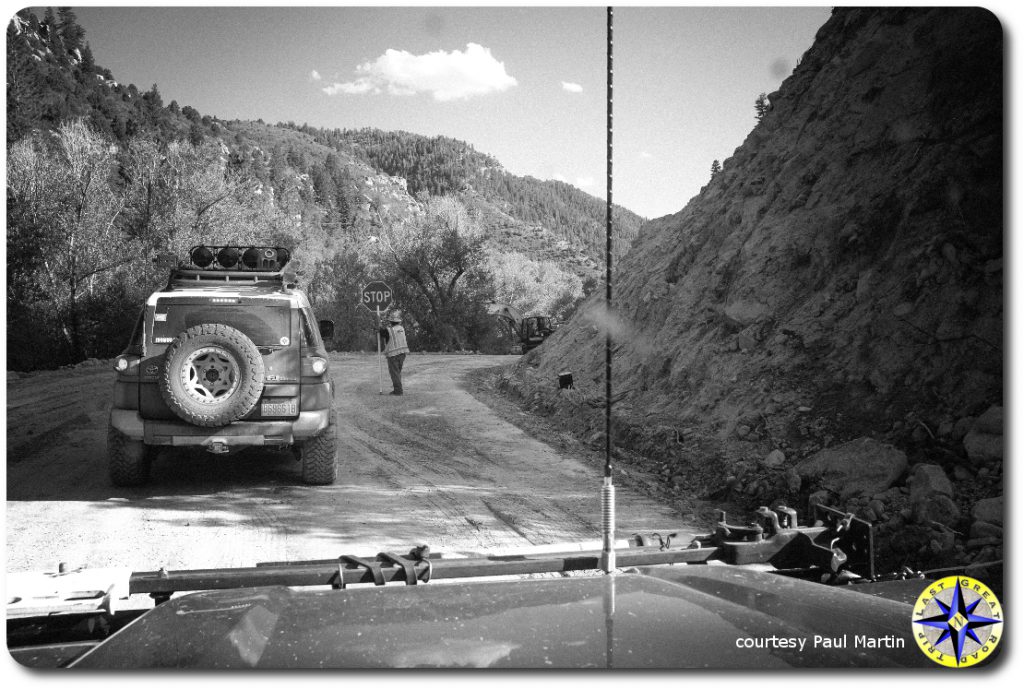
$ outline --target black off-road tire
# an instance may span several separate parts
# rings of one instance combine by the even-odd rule
[[[190,328],[178,336],[167,348],[160,386],[161,394],[168,407],[179,417],[189,423],[204,427],[224,426],[245,416],[255,407],[263,391],[265,370],[263,359],[254,343],[243,332],[224,324],[201,324]],[[197,374],[204,358],[213,362],[209,366],[209,380]]]
[[[329,425],[318,435],[297,444],[298,455],[301,462],[303,482],[309,485],[329,485],[335,483],[337,476],[337,463],[336,459],[337,447],[336,424],[335,414],[332,413]]]
[[[108,436],[107,441],[109,477],[114,486],[123,487],[139,486],[145,484],[149,479],[153,450],[141,441],[133,440],[124,435],[112,426],[108,426]]]

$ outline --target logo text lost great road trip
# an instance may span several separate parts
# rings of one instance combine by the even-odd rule
[[[932,660],[947,667],[962,668],[977,664],[992,654],[1002,637],[1003,611],[995,594],[981,582],[966,576],[950,576],[934,582],[921,593],[914,607],[912,623],[914,637],[920,649]]]

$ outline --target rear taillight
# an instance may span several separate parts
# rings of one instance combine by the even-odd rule
[[[327,370],[328,363],[326,359],[319,357],[307,357],[302,360],[302,376],[319,376],[324,374]]]
[[[118,374],[125,374],[131,376],[139,375],[139,365],[140,361],[139,357],[131,355],[123,355],[114,359],[113,368]]]

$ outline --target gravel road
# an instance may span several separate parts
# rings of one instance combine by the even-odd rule
[[[521,430],[509,417],[523,412],[508,404],[491,408],[469,392],[471,371],[511,363],[508,356],[411,355],[406,364],[406,396],[380,395],[375,355],[331,354],[331,372],[337,384],[340,472],[336,485],[314,488],[301,484],[299,467],[289,454],[253,450],[225,456],[179,451],[161,452],[154,464],[151,484],[139,489],[112,488],[107,477],[105,437],[114,374],[106,365],[7,377],[7,571],[53,570],[60,561],[75,567],[125,567],[136,570],[250,566],[258,562],[331,557],[342,554],[371,555],[388,548],[402,552],[424,542],[435,552],[490,553],[559,543],[599,541],[601,468],[582,460],[586,450],[565,440],[547,444]],[[619,539],[635,531],[680,526],[679,513],[622,486],[617,491]]]

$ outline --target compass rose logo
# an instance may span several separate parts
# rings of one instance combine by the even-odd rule
[[[936,581],[921,593],[914,607],[912,625],[915,639],[923,652],[940,665],[957,668],[969,667],[983,660],[993,652],[1002,637],[1003,612],[999,601],[989,588],[977,580],[963,576],[951,576]]]

